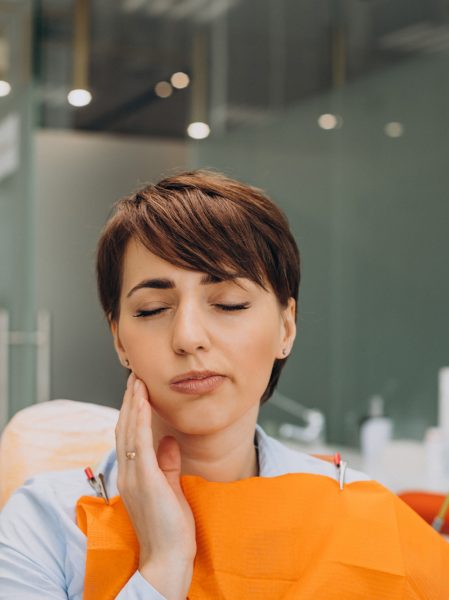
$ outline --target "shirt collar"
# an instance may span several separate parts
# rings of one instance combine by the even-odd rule
[[[258,448],[259,472],[259,476],[271,476],[275,475],[282,470],[279,461],[279,457],[274,453],[271,441],[273,438],[267,435],[260,425],[256,423],[255,438],[255,442]],[[118,495],[117,484],[116,486],[117,476],[117,470],[116,451],[115,448],[107,454],[98,466],[97,472],[101,472],[104,474],[110,496]]]

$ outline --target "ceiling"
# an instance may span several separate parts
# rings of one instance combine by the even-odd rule
[[[81,108],[70,107],[66,94],[73,86],[75,0],[40,0],[35,3],[33,59],[38,101],[38,120],[41,127],[68,128],[146,136],[185,138],[187,125],[193,120],[204,120],[223,130],[257,123],[270,118],[274,114],[309,97],[420,53],[437,52],[449,49],[449,0],[91,0],[88,7],[88,85],[93,97],[90,104]],[[175,89],[169,98],[159,98],[153,89],[157,82],[168,79],[176,71],[183,71],[191,77],[191,85],[184,89]]]

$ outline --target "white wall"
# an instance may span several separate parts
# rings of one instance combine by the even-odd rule
[[[36,250],[35,255],[37,308],[49,309],[52,321],[51,372],[51,399],[66,398],[115,406],[119,406],[122,399],[126,372],[120,365],[113,349],[112,341],[97,298],[95,275],[95,248],[99,233],[115,200],[150,181],[156,181],[164,175],[187,166],[187,147],[183,142],[141,139],[62,131],[40,130],[36,132],[35,149]]]

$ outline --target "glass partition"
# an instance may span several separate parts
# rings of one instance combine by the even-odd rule
[[[37,343],[33,277],[33,219],[32,186],[33,177],[32,162],[32,118],[33,112],[31,66],[31,2],[27,0],[19,0],[12,2],[0,2],[0,321],[1,325],[0,338],[0,413],[1,417],[0,430],[6,420],[21,408],[36,402],[35,369]]]
[[[120,405],[119,369],[102,324],[95,309],[92,255],[96,236],[112,202],[134,185],[184,168],[187,159],[191,167],[213,167],[267,190],[287,214],[303,255],[297,341],[280,382],[277,399],[261,409],[260,421],[274,435],[283,423],[301,423],[301,406],[324,413],[328,441],[357,445],[360,421],[368,414],[372,396],[381,395],[397,436],[421,439],[426,428],[437,423],[438,369],[449,364],[448,191],[447,155],[449,147],[448,111],[449,7],[440,0],[219,0],[124,0],[114,3],[80,1],[65,3],[44,0],[35,4],[33,57],[40,146],[36,199],[31,204],[31,85],[28,76],[17,80],[9,97],[0,98],[1,119],[17,114],[20,121],[20,161],[14,171],[0,179],[1,306],[9,310],[15,331],[35,331],[30,247],[37,229],[38,302],[54,314],[54,356],[64,359],[54,367],[53,394]],[[32,344],[10,346],[11,411],[32,401]],[[29,53],[23,37],[30,8],[29,2],[0,2],[11,45],[11,73],[19,73]],[[67,252],[54,258],[56,243],[47,233],[56,222]],[[83,374],[70,386],[67,375],[74,360]],[[64,266],[71,261],[80,269],[74,292],[74,278]],[[63,293],[49,306],[55,276]],[[89,341],[97,323],[94,338],[104,346],[94,351]],[[68,93],[82,88],[84,102]],[[67,305],[77,310],[67,325]],[[100,370],[110,389],[95,377]],[[69,137],[60,129],[78,130]],[[33,217],[33,206],[39,206],[38,219]]]
[[[371,396],[382,395],[386,413],[394,419],[396,436],[422,439],[425,429],[437,422],[438,370],[449,363],[449,220],[447,155],[449,147],[448,109],[449,103],[449,31],[447,11],[435,3],[390,3],[264,2],[265,13],[261,17],[260,2],[243,2],[223,18],[219,49],[210,67],[212,83],[220,77],[214,70],[219,67],[228,84],[214,106],[219,93],[211,87],[211,136],[192,144],[191,166],[211,166],[265,189],[286,211],[303,257],[297,340],[278,388],[284,396],[325,413],[328,441],[357,445],[360,421],[368,414]],[[284,422],[296,422],[294,415],[269,403],[261,411],[261,421],[275,430]],[[265,55],[255,52],[265,41]],[[407,18],[398,5],[407,6]],[[221,118],[214,128],[214,114]]]

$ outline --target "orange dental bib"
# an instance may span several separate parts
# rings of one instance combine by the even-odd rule
[[[195,517],[197,550],[191,586],[188,595],[189,600],[317,600],[358,600],[362,598],[380,600],[449,600],[449,544],[403,502],[387,489],[372,480],[346,484],[342,492],[335,480],[322,475],[291,473],[274,477],[255,477],[227,483],[208,481],[198,476],[181,475],[181,485]],[[76,504],[77,524],[87,537],[86,573],[83,600],[113,600],[138,568],[139,545],[123,503],[117,495],[107,506],[102,498],[82,496]]]

